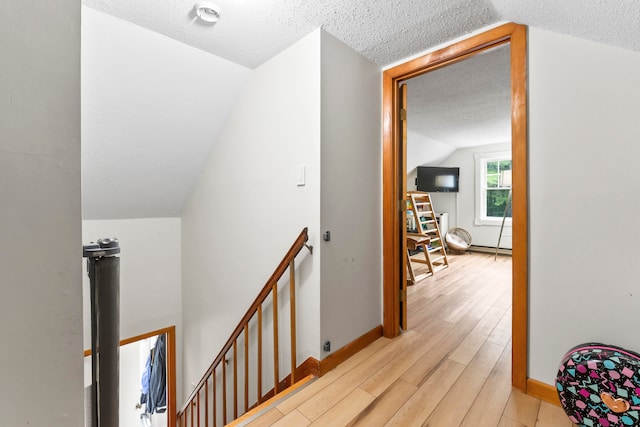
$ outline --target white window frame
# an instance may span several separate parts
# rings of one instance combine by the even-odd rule
[[[486,217],[486,197],[487,193],[486,182],[486,162],[493,161],[512,160],[512,156],[510,151],[503,151],[499,152],[493,152],[475,153],[475,192],[476,196],[475,205],[475,214],[474,225],[489,225],[500,226],[502,223],[502,218],[490,217]],[[510,227],[512,224],[512,218],[506,217],[504,225]]]

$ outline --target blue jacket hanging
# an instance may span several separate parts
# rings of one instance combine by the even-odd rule
[[[166,389],[166,337],[164,334],[159,336],[156,342],[154,350],[154,356],[151,365],[151,370],[149,380],[149,390],[147,402],[147,412],[151,414],[156,413],[161,413],[165,412],[167,408]]]
[[[166,339],[165,335],[159,335],[155,345],[147,359],[141,380],[141,384],[142,392],[140,400],[140,404],[146,404],[145,413],[151,414],[165,412],[167,408],[166,397]]]
[[[141,391],[140,404],[146,404],[148,399],[149,388],[149,384],[151,372],[151,363],[153,352],[153,350],[150,350],[149,355],[146,361],[144,370],[141,379]]]

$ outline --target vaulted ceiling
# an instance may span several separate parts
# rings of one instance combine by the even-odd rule
[[[319,0],[311,1],[289,0],[214,0],[222,12],[221,19],[214,25],[204,23],[196,19],[194,10],[195,0],[83,0],[85,5],[188,44],[241,65],[253,68],[276,54],[316,28],[320,27],[379,65],[385,65],[490,24],[502,21],[511,21],[639,51],[640,5],[637,0],[564,0],[560,2],[555,0]]]
[[[319,26],[382,67],[492,24],[512,21],[640,52],[640,2],[636,0],[416,0],[214,0],[223,14],[214,26],[196,19],[193,0],[83,0],[82,109],[83,214],[86,219],[179,216],[230,110],[252,68],[258,66]],[[431,73],[422,81],[409,81],[414,105],[414,131],[457,147],[468,145],[466,134],[484,135],[483,143],[498,142],[505,134],[504,108],[508,108],[508,75],[497,71],[508,59],[508,53],[490,52],[444,73]],[[468,87],[474,81],[493,91],[476,91],[472,97],[452,94],[452,88]],[[424,106],[424,96],[431,104],[469,110],[466,120],[439,107],[436,111]],[[469,111],[471,103],[484,111],[482,115]]]

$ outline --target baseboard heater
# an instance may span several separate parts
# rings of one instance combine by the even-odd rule
[[[496,248],[494,247],[481,246],[475,245],[471,245],[468,250],[470,251],[495,254],[496,252]],[[511,256],[512,254],[512,249],[508,248],[499,248],[498,250],[498,254],[501,255],[506,255]]]

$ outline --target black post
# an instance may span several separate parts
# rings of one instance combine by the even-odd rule
[[[92,412],[91,417],[92,427],[118,427],[119,419],[119,257],[115,256],[121,252],[117,239],[102,239],[83,247],[83,257],[87,258],[91,298],[92,374]]]

